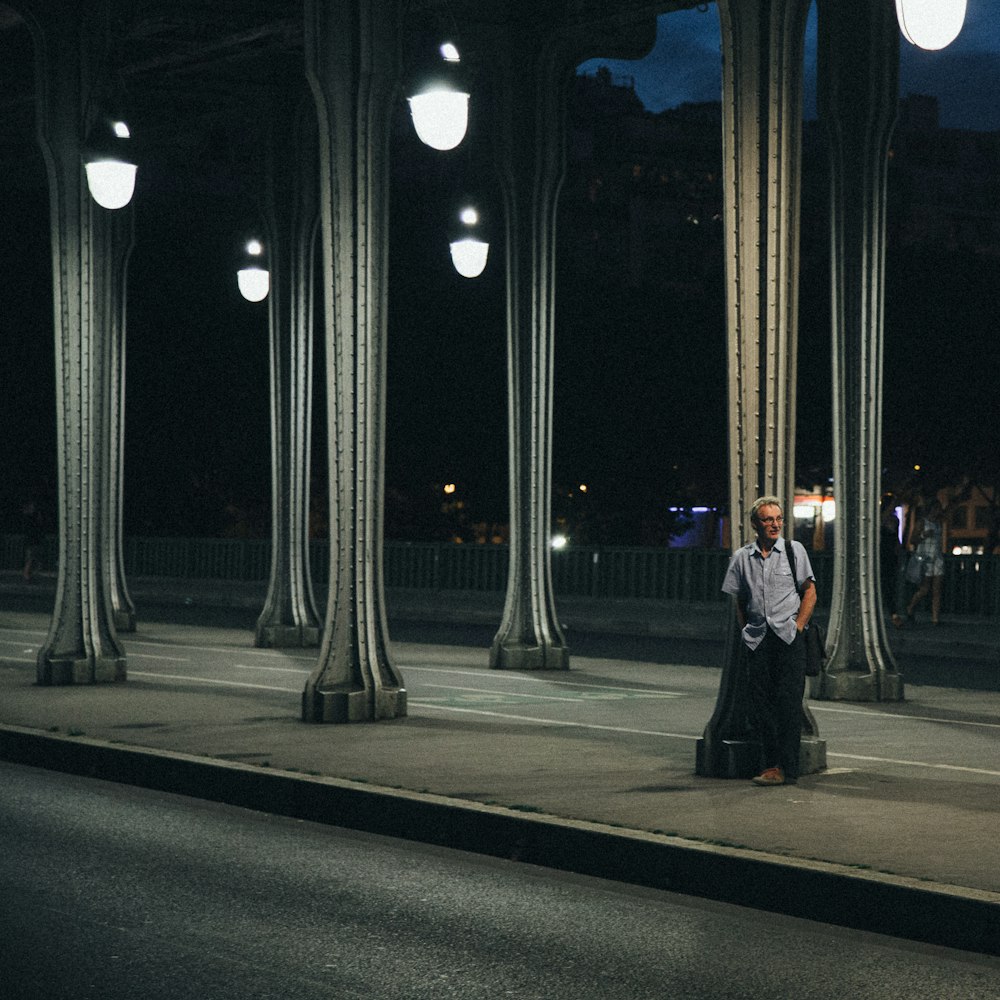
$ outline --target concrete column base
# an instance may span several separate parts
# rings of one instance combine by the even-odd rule
[[[836,673],[823,673],[819,676],[810,680],[810,697],[822,700],[837,700],[863,702],[896,701],[905,701],[903,678],[901,674],[894,672],[884,672],[881,677],[875,672],[862,672],[844,671]]]
[[[361,722],[404,717],[407,713],[407,696],[404,688],[376,692],[374,699],[365,690],[343,691],[322,691],[306,686],[302,702],[302,718],[304,722],[325,723],[338,723]]]
[[[92,659],[88,658],[72,659],[54,659],[46,657],[39,660],[37,668],[37,683],[42,686],[61,686],[121,682],[126,680],[126,660],[123,656]]]
[[[708,777],[740,779],[749,779],[760,773],[762,766],[762,751],[760,743],[752,741],[724,740],[711,751],[705,738],[700,738],[696,745],[696,775]],[[800,775],[812,774],[826,769],[826,740],[803,736],[800,749]]]
[[[566,646],[544,645],[530,646],[511,644],[494,643],[491,649],[489,665],[491,669],[510,670],[569,670],[569,650]]]
[[[254,646],[261,648],[310,648],[319,646],[323,630],[317,626],[273,625],[257,626],[255,633]]]
[[[113,614],[113,619],[115,628],[117,633],[135,633],[137,625],[137,619],[134,611],[127,609],[116,609]]]
[[[703,737],[696,742],[696,774],[705,777],[739,779],[752,777],[761,771],[762,746],[756,741],[724,740],[713,746]]]
[[[826,769],[827,765],[826,740],[811,737],[802,737],[800,751],[800,775],[817,773]]]

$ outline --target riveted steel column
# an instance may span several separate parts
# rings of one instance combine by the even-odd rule
[[[274,107],[263,202],[271,278],[269,298],[270,342],[272,490],[272,554],[268,593],[255,630],[255,645],[263,647],[305,647],[318,645],[321,631],[308,562],[308,534],[312,381],[313,287],[313,251],[318,220],[317,187],[316,110],[310,101],[301,103],[292,128],[283,125],[296,101],[296,94],[287,94],[282,108]]]
[[[136,628],[136,611],[128,590],[124,568],[123,533],[123,450],[125,426],[126,333],[127,269],[134,242],[134,211],[131,205],[113,212],[94,209],[93,223],[106,228],[106,252],[103,269],[105,288],[98,305],[108,308],[108,315],[100,321],[110,337],[110,376],[109,407],[110,431],[107,442],[109,453],[107,461],[108,474],[106,478],[107,544],[103,549],[114,623],[118,632],[134,632]]]
[[[568,93],[575,65],[592,54],[638,57],[655,41],[655,20],[650,14],[626,14],[600,19],[585,4],[513,2],[508,5],[506,25],[491,50],[496,156],[505,206],[508,327],[508,431],[510,479],[510,560],[504,614],[489,655],[492,669],[569,669],[569,652],[556,614],[551,572],[551,493],[556,221],[557,200],[565,169],[565,124]]]
[[[330,590],[319,660],[303,692],[303,720],[317,722],[345,722],[405,716],[407,691],[390,658],[382,570],[386,341],[388,150],[391,107],[396,86],[398,11],[397,0],[305,0],[305,47],[307,75],[315,98],[319,122],[320,176],[330,475]]]
[[[127,663],[114,626],[108,559],[111,516],[109,508],[112,419],[113,374],[111,305],[107,302],[108,284],[100,277],[108,267],[108,226],[94,224],[93,214],[103,212],[90,199],[80,158],[82,140],[97,103],[92,88],[101,40],[91,35],[91,26],[104,23],[89,3],[51,2],[26,11],[26,21],[36,41],[38,85],[38,134],[49,177],[55,311],[57,432],[59,487],[59,561],[55,607],[50,631],[37,656],[37,680],[42,686],[125,680]]]
[[[723,53],[723,124],[729,377],[730,499],[733,547],[739,547],[749,529],[749,508],[757,495],[777,495],[790,511],[794,484],[801,104],[804,31],[810,0],[719,0]],[[753,729],[744,677],[745,662],[733,605],[729,617],[725,660],[716,709],[697,747],[697,773],[717,777],[748,777],[760,769],[760,747]],[[802,774],[825,767],[825,742],[818,740],[815,719],[803,704]]]
[[[889,649],[879,585],[879,513],[880,509],[886,178],[889,142],[895,120],[898,83],[898,29],[891,3],[873,4],[865,0],[821,0],[819,7],[819,70],[821,115],[828,134],[831,163],[831,191],[833,326],[834,489],[837,502],[834,587],[828,638],[829,659],[823,674],[812,682],[813,696],[829,699],[893,702],[904,698],[903,683]]]
[[[551,481],[555,223],[557,198],[564,170],[565,81],[569,68],[562,63],[562,49],[554,37],[555,25],[540,12],[512,2],[509,29],[496,49],[494,130],[506,226],[508,373],[508,422],[510,533],[508,584],[501,623],[490,652],[490,666],[499,669],[568,669],[570,655],[556,615],[551,573]]]

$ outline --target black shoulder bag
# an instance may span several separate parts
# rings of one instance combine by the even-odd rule
[[[803,630],[806,654],[805,661],[805,675],[811,677],[818,676],[821,672],[826,659],[825,642],[825,632],[818,623],[811,621]],[[799,593],[796,564],[793,544],[790,539],[786,539],[785,550],[792,574],[794,587]]]

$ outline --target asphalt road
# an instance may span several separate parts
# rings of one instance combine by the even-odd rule
[[[320,826],[86,779],[0,763],[0,985],[10,1000],[135,1000],[253,1000],[494,998],[748,1000],[867,1000],[989,1000],[1000,997],[1000,961],[763,913]]]

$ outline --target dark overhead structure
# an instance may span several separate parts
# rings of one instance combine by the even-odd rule
[[[388,216],[387,180],[393,115],[428,40],[455,40],[470,80],[477,142],[486,146],[503,204],[493,207],[496,257],[506,273],[511,554],[506,603],[490,655],[495,669],[567,669],[570,654],[556,614],[549,563],[556,204],[563,168],[566,97],[575,66],[592,56],[639,58],[653,43],[657,16],[695,3],[567,0],[558,3],[330,0],[16,0],[0,10],[4,67],[0,148],[5,176],[43,155],[51,217],[58,386],[59,580],[51,630],[38,658],[38,681],[49,685],[124,680],[127,664],[118,633],[135,626],[120,561],[123,345],[131,209],[108,212],[91,201],[81,165],[82,146],[97,115],[127,115],[140,164],[136,198],[147,182],[245,187],[258,206],[270,277],[273,563],[268,597],[255,633],[259,645],[319,645],[317,663],[303,694],[302,718],[317,723],[405,716],[406,688],[390,656],[382,579],[382,551]],[[827,667],[813,694],[846,700],[900,699],[903,686],[888,649],[877,584],[885,165],[895,106],[898,35],[891,1],[820,0],[822,107],[832,154],[831,222],[834,242],[835,474],[840,532]],[[723,134],[729,363],[730,497],[735,543],[756,495],[792,498],[795,429],[800,142],[803,41],[809,0],[719,0],[723,53]],[[328,412],[331,585],[326,611],[318,613],[310,585],[306,541],[313,310],[322,310]],[[717,708],[698,750],[701,773],[735,776],[754,765],[736,670],[726,667]],[[804,770],[823,767],[824,747],[805,709]]]

